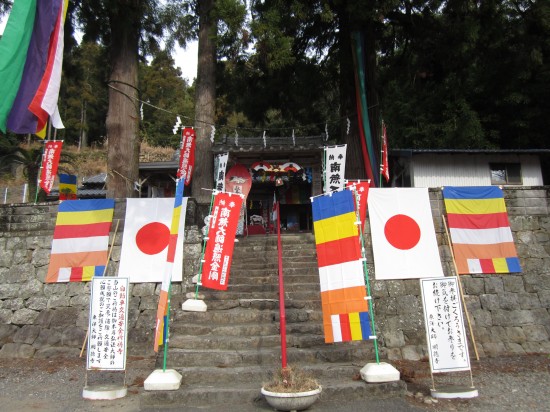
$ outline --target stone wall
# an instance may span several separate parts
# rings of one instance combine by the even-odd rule
[[[50,248],[57,211],[57,203],[34,204],[17,204],[0,206],[0,357],[26,357],[77,356],[81,351],[88,325],[90,283],[44,284],[49,258]],[[522,274],[460,276],[477,349],[480,356],[493,356],[510,353],[550,352],[550,242],[549,189],[545,187],[505,189],[505,197],[515,241],[523,270]],[[391,359],[418,359],[427,356],[419,280],[374,281],[374,267],[370,264],[371,291],[375,301],[376,324],[382,356]],[[152,355],[153,328],[160,284],[133,284],[130,289],[128,349],[130,355]],[[186,282],[197,272],[201,246],[198,228],[202,216],[193,202],[188,202],[184,282],[173,284],[172,307],[180,307],[189,286]],[[440,254],[446,274],[453,274],[453,264],[441,217],[444,209],[440,190],[431,190],[430,195]],[[108,274],[114,275],[120,256],[125,201],[116,201],[112,236],[118,220],[119,224],[113,244]],[[372,250],[367,226],[368,261],[372,262]],[[471,355],[476,355],[470,338]]]

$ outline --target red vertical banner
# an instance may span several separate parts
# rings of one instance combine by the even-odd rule
[[[177,173],[177,177],[184,179],[185,185],[189,185],[191,180],[195,161],[195,153],[196,137],[195,132],[193,128],[184,128],[182,132],[182,138],[180,146],[180,156],[179,167]]]
[[[63,141],[46,141],[45,144],[42,162],[40,180],[40,186],[48,195],[52,188],[57,172]]]
[[[357,180],[358,181],[346,181],[346,189],[352,190],[354,186],[359,196],[359,213],[360,219],[362,226],[360,227],[364,228],[365,220],[366,220],[367,206],[368,193],[370,185],[370,180],[366,180],[361,181]]]
[[[205,250],[201,278],[202,285],[205,287],[218,290],[227,290],[235,238],[236,231],[243,199],[239,194],[223,192],[218,192],[215,196],[209,224],[208,238]]]

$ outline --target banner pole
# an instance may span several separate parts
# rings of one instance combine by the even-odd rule
[[[380,362],[379,357],[379,353],[374,317],[374,311],[372,301],[368,271],[365,248],[362,224],[359,213],[359,196],[356,190],[352,188],[352,192],[354,196],[356,208],[356,217],[358,224],[358,228],[360,236],[361,247],[361,251],[363,262],[363,266],[365,281],[367,292],[367,296],[369,308],[369,314],[370,316],[372,333],[374,337],[374,347],[375,351],[376,363],[379,364]]]
[[[168,289],[167,311],[167,315],[165,315],[164,326],[164,335],[163,339],[164,343],[163,358],[163,372],[167,371],[166,370],[167,362],[168,349],[169,339],[169,325],[170,313],[171,293],[171,282]]]
[[[477,361],[479,361],[479,356],[478,352],[475,338],[469,315],[464,296],[462,285],[458,271],[452,247],[452,243],[450,237],[446,221],[445,216],[442,216],[444,226],[448,244],[454,268],[457,278],[457,282],[459,286],[459,289],[464,310],[468,324],[469,329],[472,342]],[[473,387],[473,380],[472,385]]]
[[[287,366],[286,330],[286,317],[285,306],[283,273],[282,254],[282,246],[280,224],[280,200],[277,200],[277,240],[278,262],[279,293],[280,328],[281,342],[281,355],[282,367],[284,370]]]
[[[199,286],[201,283],[202,274],[202,270],[206,245],[208,238],[210,226],[210,220],[209,218],[206,226],[206,230],[205,235],[203,239],[203,243],[200,258],[200,262],[199,269],[196,286],[195,291],[195,299],[198,299],[199,290]],[[209,208],[209,217],[211,214],[212,208],[216,192],[218,191],[213,191],[212,193],[211,200]]]

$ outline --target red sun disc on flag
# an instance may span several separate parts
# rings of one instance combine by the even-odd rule
[[[400,214],[391,217],[386,223],[384,229],[384,233],[389,243],[396,248],[402,250],[407,250],[411,249],[417,245],[420,239],[421,233],[420,228],[417,222],[409,216]]]
[[[170,230],[166,225],[158,222],[153,222],[143,226],[138,231],[135,238],[136,244],[140,251],[144,253],[144,254],[153,255],[157,254],[164,250],[168,245],[170,237]]]

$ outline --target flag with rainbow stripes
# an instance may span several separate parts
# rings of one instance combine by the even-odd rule
[[[342,342],[356,340],[367,340],[372,338],[371,333],[370,321],[359,233],[359,225],[355,210],[355,203],[352,191],[344,190],[312,198],[312,207],[317,255],[318,260],[325,339],[325,343]]]
[[[446,207],[448,223],[458,274],[489,273],[504,273],[521,272],[521,269],[510,227],[502,190],[498,187],[488,186],[486,187],[444,187],[443,192],[444,202]]]
[[[90,281],[94,276],[103,276],[108,257],[108,250],[109,236],[114,210],[114,199],[91,199],[66,201],[60,203],[52,243],[50,261],[45,283]]]

